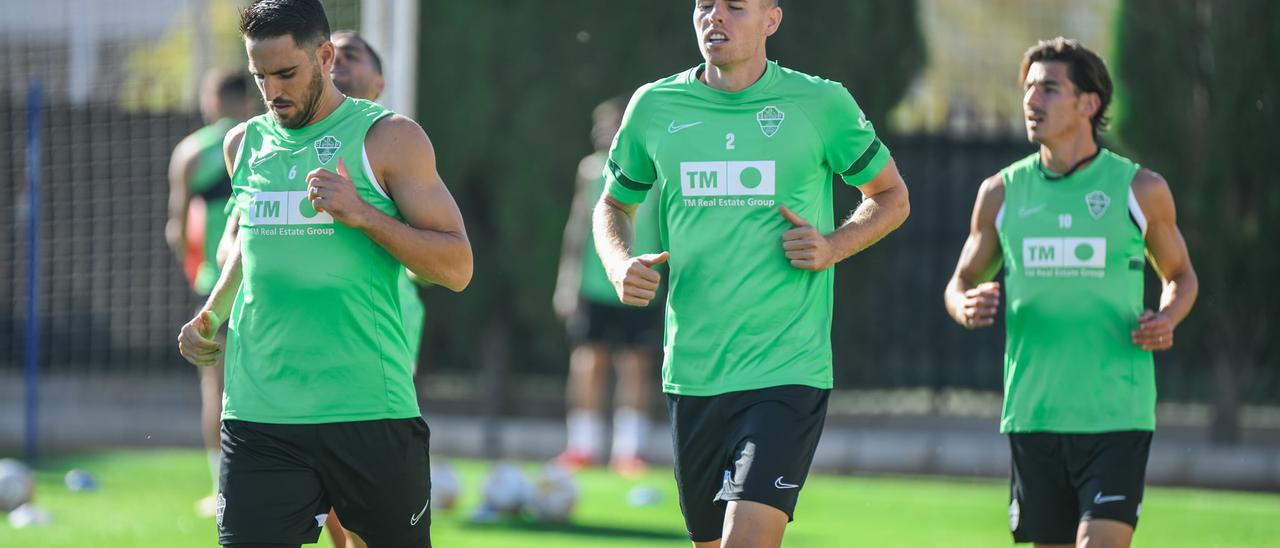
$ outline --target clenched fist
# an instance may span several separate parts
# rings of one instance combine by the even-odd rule
[[[222,347],[214,338],[221,323],[216,314],[209,310],[204,310],[181,328],[178,339],[178,344],[181,355],[188,361],[194,365],[205,367],[215,365],[218,357],[223,351]]]
[[[664,252],[657,254],[647,254],[629,258],[625,261],[618,263],[608,270],[609,278],[623,304],[641,307],[647,306],[656,295],[662,276],[652,267],[666,262],[669,258],[669,252]]]

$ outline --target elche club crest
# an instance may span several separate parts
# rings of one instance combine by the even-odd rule
[[[226,499],[220,491],[216,498],[215,516],[217,527],[223,527],[224,519],[226,504]]]
[[[1085,200],[1087,206],[1090,214],[1096,220],[1100,219],[1106,212],[1110,204],[1110,200],[1109,196],[1101,191],[1096,190],[1086,195]]]
[[[756,114],[756,118],[763,133],[767,137],[773,137],[778,131],[781,124],[785,118],[785,113],[780,110],[775,106],[767,106]]]
[[[337,138],[327,135],[315,141],[313,145],[316,151],[318,159],[322,165],[326,165],[332,158],[340,148],[342,144]]]

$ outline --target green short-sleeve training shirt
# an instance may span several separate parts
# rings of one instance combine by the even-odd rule
[[[781,237],[792,226],[777,210],[783,204],[826,234],[833,230],[832,176],[839,173],[847,184],[860,185],[874,178],[890,157],[851,95],[841,84],[786,69],[770,61],[760,80],[736,94],[712,89],[699,80],[702,65],[641,87],[631,100],[605,169],[608,194],[624,203],[640,203],[648,192],[659,192],[658,211],[661,244],[670,253],[663,375],[664,392],[687,395],[706,395],[792,384],[832,388],[831,323],[833,296],[833,269],[815,273],[794,268],[785,257]]]

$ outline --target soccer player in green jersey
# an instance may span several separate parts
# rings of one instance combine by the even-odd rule
[[[338,90],[350,97],[374,101],[380,97],[385,85],[380,56],[364,38],[355,31],[335,31],[331,37],[337,53],[330,76]],[[404,315],[404,327],[409,337],[410,353],[416,365],[421,343],[425,311],[416,286],[431,284],[406,269],[402,274],[399,284]],[[234,222],[239,217],[233,212],[229,218],[227,228],[219,244],[220,262],[225,259],[226,251],[234,241],[238,227]]]
[[[335,508],[356,545],[395,547],[429,545],[430,501],[429,432],[418,407],[397,282],[405,266],[429,282],[460,292],[471,280],[472,258],[461,215],[436,171],[430,142],[418,124],[368,101],[343,96],[328,77],[336,56],[324,10],[318,0],[259,0],[241,12],[241,26],[251,69],[270,112],[238,126],[227,135],[224,152],[242,225],[217,285],[202,311],[182,328],[178,343],[183,356],[196,365],[210,365],[223,350],[211,336],[229,318],[222,434],[223,466],[218,502],[219,542],[228,546],[293,546],[316,542],[329,508]]]
[[[238,123],[259,112],[261,104],[255,100],[247,73],[222,70],[209,71],[203,80],[199,100],[200,110],[206,125],[180,141],[172,153],[169,169],[169,214],[165,232],[166,239],[186,274],[193,290],[197,295],[207,297],[217,279],[219,271],[216,255],[219,240],[227,222],[225,206],[233,191],[223,160],[222,145],[226,133]],[[216,494],[220,463],[219,433],[223,382],[223,367],[220,358],[213,366],[199,369],[201,398],[201,429]],[[205,517],[213,517],[215,510],[215,494],[197,501],[196,512]]]
[[[662,382],[672,423],[676,478],[687,531],[696,546],[779,546],[811,464],[825,418],[832,377],[831,334],[834,264],[875,243],[902,223],[909,212],[908,192],[888,151],[843,85],[780,67],[766,58],[766,39],[779,29],[783,13],[776,0],[697,0],[692,15],[696,38],[705,63],[642,87],[634,94],[606,164],[607,191],[594,212],[595,244],[620,301],[641,307],[653,299],[661,278],[653,266],[665,262],[669,269]],[[649,192],[657,192],[662,253],[633,255],[635,210]],[[837,229],[832,203],[834,175],[860,190],[866,199]]]
[[[558,315],[565,320],[573,348],[566,390],[568,405],[566,448],[556,460],[572,470],[598,462],[603,451],[606,390],[610,362],[616,367],[617,377],[610,457],[611,468],[624,477],[635,477],[647,469],[640,452],[647,430],[652,388],[650,380],[661,341],[662,317],[657,305],[640,308],[620,304],[596,251],[591,226],[591,211],[604,192],[604,169],[610,144],[618,130],[627,101],[622,96],[601,103],[593,110],[592,140],[596,150],[579,163],[574,200],[566,225],[553,304]],[[636,254],[659,250],[655,194],[646,199],[638,211]]]
[[[945,293],[946,309],[958,324],[971,328],[993,325],[1003,286],[991,280],[1003,264],[1007,338],[1001,431],[1009,436],[1012,458],[1010,527],[1016,542],[1033,542],[1040,546],[1129,546],[1140,514],[1148,452],[1155,425],[1156,393],[1152,352],[1172,347],[1175,328],[1190,311],[1198,291],[1197,279],[1176,221],[1174,202],[1165,179],[1098,145],[1113,89],[1103,60],[1076,41],[1059,37],[1033,46],[1025,54],[1020,67],[1027,135],[1040,149],[982,182],[972,216],[970,233]],[[1158,310],[1143,309],[1144,270],[1148,259],[1163,284]]]

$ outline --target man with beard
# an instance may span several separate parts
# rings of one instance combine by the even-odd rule
[[[229,318],[222,434],[223,468],[218,497],[219,543],[228,546],[294,546],[316,542],[330,507],[339,513],[356,546],[394,547],[430,545],[428,430],[418,408],[397,283],[404,266],[429,282],[460,292],[471,281],[472,257],[460,212],[437,173],[431,143],[418,124],[369,101],[345,97],[328,78],[336,57],[325,12],[318,0],[259,0],[241,12],[241,30],[253,74],[270,112],[230,131],[224,149],[241,227],[218,282],[206,305],[179,333],[179,351],[196,366],[210,365],[224,351],[212,335]]]

